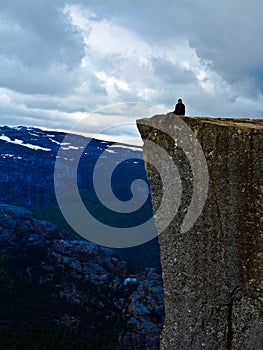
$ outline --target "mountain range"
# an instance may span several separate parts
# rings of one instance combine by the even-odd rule
[[[94,168],[100,157],[99,174],[106,175],[109,169],[114,169],[111,183],[114,194],[119,200],[127,201],[132,197],[131,184],[135,179],[141,179],[148,184],[142,158],[141,147],[88,138],[80,135],[71,135],[71,142],[65,142],[65,133],[25,127],[11,127],[5,126],[0,128],[0,326],[0,349],[37,350],[47,349],[51,350],[59,348],[79,350],[85,349],[118,350],[158,350],[160,333],[164,322],[163,290],[160,264],[159,247],[157,238],[136,247],[111,250],[86,240],[72,229],[61,213],[56,198],[54,184],[54,168],[58,159],[58,151],[62,149],[65,156],[60,160],[61,174],[61,184],[66,173],[71,180],[71,164],[81,155],[78,166],[77,179],[80,195],[87,208],[98,220],[117,227],[135,226],[152,216],[151,200],[145,187],[137,187],[135,194],[145,203],[135,214],[115,213],[101,203],[97,196],[93,183]],[[70,192],[71,188],[64,189]]]
[[[71,135],[71,144],[63,142],[66,136],[64,132],[49,131],[21,126],[15,127],[2,126],[0,130],[0,203],[22,206],[33,211],[40,219],[44,219],[56,224],[67,233],[80,238],[68,224],[60,212],[55,195],[54,184],[54,168],[57,157],[58,149],[63,148],[64,159],[60,163],[62,168],[61,183],[65,174],[71,177],[71,165],[75,158],[79,156],[79,151],[81,147],[81,156],[78,166],[78,185],[80,194],[83,201],[92,215],[105,224],[120,227],[126,227],[135,226],[149,219],[152,215],[151,199],[144,187],[137,189],[136,196],[146,203],[135,213],[116,213],[104,206],[97,197],[93,184],[93,172],[97,161],[101,157],[99,172],[103,178],[110,168],[114,168],[111,184],[114,193],[119,200],[126,201],[132,197],[131,184],[133,180],[141,179],[148,184],[143,161],[141,147],[128,145],[90,138],[79,135]],[[149,242],[133,248],[117,249],[118,253],[136,269],[147,267],[154,267],[160,269],[159,247],[157,237]],[[152,230],[156,230],[153,224]],[[68,187],[67,191],[72,190]]]

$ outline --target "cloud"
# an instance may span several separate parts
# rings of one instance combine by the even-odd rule
[[[215,4],[208,0],[179,0],[149,1],[143,0],[139,2],[114,0],[103,2],[60,0],[26,0],[22,2],[9,0],[0,0],[1,11],[0,18],[0,102],[1,123],[9,121],[10,125],[25,124],[67,129],[88,113],[106,105],[134,101],[161,106],[167,111],[172,110],[178,98],[183,98],[188,114],[219,116],[240,116],[263,117],[262,107],[263,73],[263,46],[261,38],[263,23],[260,16],[263,9],[263,4],[258,0],[252,0],[248,3],[235,0],[225,0]],[[108,122],[114,120],[97,115],[97,128],[108,126]],[[89,127],[93,131],[97,131],[92,120]],[[128,116],[129,120],[134,121],[137,116]],[[120,116],[115,116],[116,123],[120,121]]]
[[[81,60],[83,56],[83,45],[81,36],[72,25],[69,19],[63,12],[64,6],[64,1],[58,0],[37,1],[31,0],[24,0],[23,2],[15,1],[5,1],[0,1],[1,7],[0,23],[1,37],[1,43],[0,54],[5,55],[12,59],[20,61],[23,66],[36,67],[45,70],[49,65],[58,64],[62,64],[66,65],[70,68],[74,68]]]
[[[261,84],[257,78],[258,70],[262,72],[263,50],[263,45],[260,34],[263,30],[263,23],[261,19],[263,4],[260,0],[253,0],[249,2],[236,0],[224,1],[216,3],[206,0],[199,1],[191,0],[164,1],[161,6],[159,1],[152,1],[150,5],[148,1],[143,0],[138,3],[129,1],[125,2],[113,1],[94,5],[95,10],[113,17],[116,23],[123,25],[128,29],[134,31],[152,45],[168,48],[180,39],[187,39],[190,47],[194,49],[200,59],[209,63],[211,68],[217,72],[221,77],[229,83],[236,81],[242,81],[242,77],[248,74],[255,79],[256,83]]]
[[[1,85],[12,90],[28,94],[53,94],[64,95],[73,91],[74,87],[78,86],[79,82],[79,73],[78,68],[74,70],[69,70],[67,66],[63,64],[51,64],[46,70],[41,70],[22,65],[21,62],[9,59],[3,56],[0,56],[0,77]]]
[[[255,0],[248,2],[231,0],[226,3],[215,5],[210,1],[200,2],[200,6],[196,6],[195,12],[190,30],[187,34],[189,39],[190,45],[196,48],[197,53],[200,57],[204,57],[210,61],[213,68],[217,70],[224,78],[229,79],[237,78],[241,72],[245,72],[253,67],[255,68],[262,65],[263,53],[263,46],[259,36],[263,29],[263,24],[261,20],[261,12],[263,8],[262,2]]]
[[[259,106],[262,100],[262,81],[258,77],[258,64],[261,65],[263,50],[260,35],[256,29],[261,22],[258,14],[263,6],[256,0],[246,5],[235,0],[221,3],[216,6],[208,1],[197,2],[192,0],[172,2],[167,0],[161,7],[159,2],[153,1],[150,6],[146,0],[139,3],[112,1],[110,3],[96,4],[85,13],[80,7],[71,8],[73,16],[78,13],[88,51],[84,59],[92,66],[94,61],[93,54],[99,54],[93,69],[101,69],[103,73],[97,77],[108,77],[108,81],[123,81],[124,91],[117,85],[108,92],[113,99],[117,97],[124,98],[131,97],[168,106],[176,99],[178,95],[183,96],[189,105],[189,113],[199,111],[199,114],[210,114],[214,116],[227,115],[231,113],[235,116],[249,115],[253,117],[262,117],[262,110]],[[244,41],[237,40],[239,36],[244,37]],[[257,71],[253,76],[252,71],[256,66]],[[80,20],[81,14],[86,18]],[[253,48],[249,49],[254,41]]]
[[[147,42],[162,45],[166,47],[179,38],[187,38],[190,44],[190,46],[194,48],[201,59],[208,60],[216,69],[220,69],[220,74],[226,71],[238,71],[252,66],[257,67],[262,65],[263,45],[260,39],[260,34],[263,28],[263,23],[261,19],[261,15],[263,8],[263,3],[259,0],[253,0],[249,2],[236,0],[226,0],[216,3],[206,0],[197,1],[193,0],[179,0],[175,1],[165,0],[161,6],[159,0],[151,1],[150,6],[148,0],[142,0],[139,2],[113,0],[106,2],[99,2],[91,6],[99,12],[112,17],[117,23],[121,24],[144,37]],[[229,59],[237,63],[236,65],[230,64]]]
[[[0,85],[6,88],[28,94],[64,94],[73,90],[79,83],[78,79],[79,69],[84,52],[81,34],[78,33],[68,17],[63,13],[63,1],[57,0],[53,1],[39,2],[26,0],[22,2],[8,1],[1,1],[0,28],[0,38],[1,42],[0,51]]]

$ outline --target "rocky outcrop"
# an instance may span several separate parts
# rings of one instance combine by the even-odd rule
[[[159,338],[163,323],[164,313],[162,281],[160,274],[154,269],[149,268],[133,274],[128,264],[119,258],[117,254],[110,250],[86,241],[73,239],[63,233],[54,225],[48,222],[39,220],[29,211],[25,208],[1,204],[0,209],[0,331],[2,337],[2,328],[7,326],[22,332],[29,325],[36,325],[41,329],[57,327],[76,339],[82,339],[86,344],[86,349],[140,349],[147,350],[159,348]],[[9,340],[5,339],[5,343],[9,341],[7,348],[18,348],[15,337]],[[84,349],[76,345],[75,349]]]
[[[169,170],[168,166],[163,180],[156,170],[162,160],[156,160],[156,164],[150,165],[152,146],[147,145],[147,140],[151,141],[164,149],[178,169],[178,173],[169,174],[170,178],[179,178],[182,189],[181,203],[169,225],[159,234],[165,298],[165,323],[161,338],[161,349],[187,350],[191,349],[260,350],[263,346],[263,197],[263,121],[244,119],[221,119],[194,117],[181,117],[177,120],[172,113],[136,121],[145,144],[144,149],[145,166],[150,183],[153,206],[156,214],[160,205]],[[182,230],[196,184],[196,177],[193,173],[193,167],[180,142],[180,131],[177,138],[171,137],[172,131],[180,129],[182,120],[190,127],[188,136],[184,136],[188,143],[193,143],[193,149],[196,149],[196,138],[200,143],[203,150],[209,175],[208,192],[201,214],[187,230]],[[163,218],[155,216],[156,227],[161,227]],[[201,159],[197,157],[196,164]]]
[[[128,306],[125,312],[125,318],[127,319],[126,330],[119,336],[119,342],[121,345],[121,349],[126,350],[126,349],[131,350],[139,349],[144,350],[158,350],[160,345],[159,343],[160,333],[163,325],[164,317],[163,292],[162,281],[159,274],[158,275],[154,269],[147,269],[137,276],[140,282],[137,288],[129,297],[129,301]]]

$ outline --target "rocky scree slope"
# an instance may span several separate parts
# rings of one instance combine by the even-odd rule
[[[0,211],[0,333],[7,329],[17,329],[16,339],[8,339],[0,338],[0,349],[17,348],[15,343],[20,331],[31,325],[36,326],[41,329],[52,329],[56,326],[74,339],[81,339],[86,345],[85,349],[130,349],[155,350],[159,349],[159,337],[163,322],[164,314],[162,279],[155,269],[146,269],[136,273],[132,272],[127,263],[121,260],[113,251],[83,240],[68,239],[55,225],[38,219],[29,210],[19,207],[1,204]],[[30,337],[27,342],[30,350]],[[73,349],[79,349],[77,344]],[[41,337],[37,340],[41,343]]]

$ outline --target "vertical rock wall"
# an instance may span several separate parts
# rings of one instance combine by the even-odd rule
[[[162,147],[173,159],[177,167],[183,169],[180,173],[183,192],[182,202],[170,225],[159,235],[165,297],[165,312],[166,318],[161,337],[161,350],[187,350],[191,349],[228,350],[263,350],[263,195],[263,121],[244,119],[219,119],[199,117],[180,117],[191,129],[203,148],[209,173],[209,189],[203,210],[193,227],[186,232],[182,232],[181,227],[194,186],[190,166],[187,162],[187,155],[177,146],[178,142],[162,131],[164,123],[170,128],[177,128],[177,121],[172,113],[137,121],[138,128],[144,141],[150,140]],[[163,191],[161,178],[153,166],[147,162],[151,148],[144,146],[145,166],[150,183],[153,207],[156,212],[160,204]],[[161,218],[155,218],[157,226]]]

